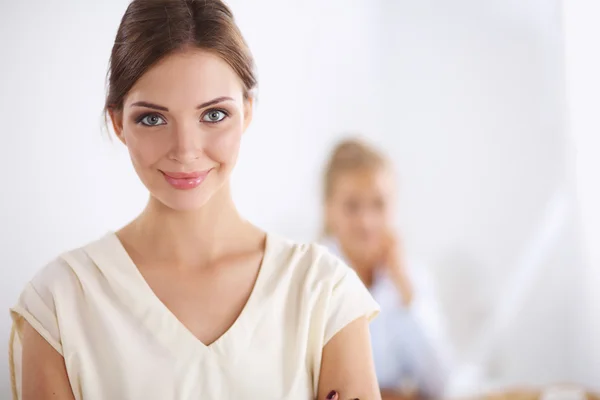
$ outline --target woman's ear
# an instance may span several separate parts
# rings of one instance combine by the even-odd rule
[[[123,128],[122,113],[121,111],[117,111],[113,109],[109,109],[108,112],[113,128],[114,131],[116,135],[123,144],[127,144],[126,143],[123,133]]]
[[[244,101],[244,121],[243,132],[247,129],[251,122],[253,117],[254,97],[250,94]]]

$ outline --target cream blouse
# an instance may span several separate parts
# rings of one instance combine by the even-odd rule
[[[11,313],[14,322],[10,346],[10,366],[13,373],[13,397],[21,399],[21,330],[24,319],[64,358],[70,383],[76,400],[249,399],[253,400],[312,399],[316,398],[323,346],[342,328],[360,316],[375,317],[378,306],[352,269],[319,245],[301,245],[268,233],[265,254],[250,298],[234,324],[218,339],[208,346],[199,341],[153,293],[115,234],[111,232],[100,239],[81,248],[65,253],[40,271],[27,285]]]

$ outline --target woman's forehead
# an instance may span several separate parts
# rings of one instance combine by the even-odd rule
[[[129,92],[125,103],[133,103],[139,101],[158,103],[167,107],[175,107],[183,105],[195,106],[220,97],[229,97],[241,101],[243,97],[243,85],[235,71],[222,59],[211,52],[194,49],[169,55],[148,70],[134,85]]]

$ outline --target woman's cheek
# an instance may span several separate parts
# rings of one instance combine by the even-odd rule
[[[169,149],[168,137],[165,135],[158,135],[148,132],[135,132],[134,130],[127,141],[127,146],[133,160],[140,166],[148,167],[155,164],[163,158],[167,156]]]
[[[209,145],[207,149],[207,152],[211,158],[223,164],[227,164],[235,161],[239,150],[241,139],[241,129],[231,130],[220,132],[212,137]]]

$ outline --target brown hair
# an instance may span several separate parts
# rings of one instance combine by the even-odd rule
[[[332,151],[324,171],[323,184],[323,199],[326,203],[330,198],[334,189],[335,183],[339,176],[345,173],[366,170],[374,171],[391,167],[388,159],[377,149],[360,139],[354,138],[350,138],[342,141],[337,144]],[[326,220],[323,232],[326,236],[331,233]]]
[[[107,84],[108,88],[104,111],[121,111],[125,97],[133,85],[146,71],[160,60],[171,53],[189,48],[196,48],[210,51],[218,55],[229,64],[242,81],[245,98],[249,97],[257,82],[255,75],[253,58],[228,6],[222,0],[133,0],[129,5],[121,21],[111,53]]]

